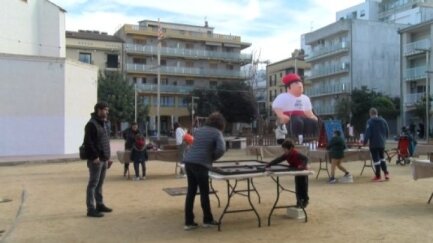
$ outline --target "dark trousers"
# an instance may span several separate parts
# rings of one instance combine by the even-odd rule
[[[95,209],[95,201],[97,205],[104,205],[103,200],[102,189],[106,173],[107,165],[106,161],[101,161],[98,163],[94,163],[91,161],[87,161],[87,165],[89,170],[89,179],[87,187],[86,199],[87,209],[90,210]]]
[[[385,174],[388,174],[386,162],[384,158],[384,148],[370,148],[370,151],[374,166],[375,166],[375,173],[376,177],[380,177],[381,175],[381,168]]]
[[[285,139],[277,139],[277,144],[280,145],[284,142]]]
[[[288,131],[290,131],[291,135],[294,139],[298,139],[298,135],[301,135],[309,137],[310,136],[312,137],[317,136],[318,126],[318,122],[315,120],[309,118],[298,116],[292,116],[288,124]]]
[[[139,177],[139,167],[141,163],[142,169],[142,173],[143,177],[146,176],[146,166],[144,161],[134,161],[134,166],[135,176],[138,177]]]
[[[308,176],[295,176],[295,188],[296,192],[297,206],[301,206],[306,207],[309,201],[308,190]]]
[[[200,165],[195,164],[185,163],[185,169],[187,176],[188,187],[187,192],[185,203],[185,224],[190,225],[194,223],[194,215],[193,210],[194,206],[194,202],[198,188],[200,189],[200,193],[201,205],[203,212],[203,223],[209,223],[213,221],[213,216],[211,210],[209,196],[209,181],[208,168]]]
[[[126,174],[129,170],[129,163],[124,163],[124,176],[126,176]],[[128,174],[129,176],[129,173]]]

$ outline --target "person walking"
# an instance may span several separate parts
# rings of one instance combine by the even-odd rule
[[[194,215],[193,211],[196,194],[198,188],[200,191],[201,206],[203,211],[203,227],[211,227],[219,224],[214,219],[211,210],[209,195],[209,171],[212,167],[212,162],[220,158],[226,151],[225,143],[222,132],[224,131],[225,125],[225,119],[220,113],[214,112],[208,117],[206,122],[203,127],[198,128],[195,134],[195,140],[191,147],[186,153],[183,161],[185,165],[185,169],[187,176],[188,187],[185,202],[185,224],[184,229],[189,230],[197,228],[198,224],[194,220]]]
[[[110,159],[111,153],[110,149],[109,130],[107,124],[107,119],[109,111],[108,103],[103,102],[98,102],[94,107],[94,113],[91,114],[91,118],[87,123],[85,127],[84,146],[85,144],[87,159],[87,165],[89,172],[89,178],[86,193],[87,217],[104,217],[103,213],[107,213],[112,212],[112,209],[106,206],[103,199],[102,191],[107,168],[111,163]]]
[[[145,137],[141,134],[137,134],[135,139],[135,143],[131,151],[131,160],[134,164],[134,168],[135,176],[133,180],[137,181],[146,179],[146,162],[148,159],[148,155],[145,144]],[[142,177],[139,176],[139,168],[140,164],[142,168]]]
[[[337,182],[336,178],[335,177],[335,171],[336,167],[340,170],[345,173],[344,177],[348,178],[352,176],[350,174],[341,164],[342,160],[344,157],[344,151],[346,148],[346,144],[344,140],[341,136],[341,132],[339,130],[335,130],[334,133],[333,138],[332,138],[327,146],[327,150],[329,151],[329,156],[331,160],[331,176],[328,182],[332,184]]]
[[[378,112],[376,108],[372,107],[369,111],[370,118],[367,122],[363,144],[364,146],[368,143],[375,169],[375,177],[371,180],[375,182],[381,181],[381,170],[383,171],[385,179],[389,180],[390,178],[385,159],[384,158],[385,142],[388,137],[389,133],[389,129],[386,120],[378,116]]]
[[[135,143],[135,139],[138,134],[140,134],[140,131],[139,131],[137,122],[132,122],[130,127],[126,129],[122,132],[122,135],[125,141],[125,146],[124,144],[125,151],[131,151]],[[124,167],[124,177],[128,176],[129,179],[129,162],[126,162],[125,160]]]

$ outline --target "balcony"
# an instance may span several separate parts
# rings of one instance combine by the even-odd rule
[[[160,85],[160,92],[163,93],[185,94],[189,94],[197,87],[193,86],[170,85]],[[156,93],[157,91],[157,85],[155,84],[137,84],[137,90],[138,92],[147,93]]]
[[[310,77],[310,79],[315,79],[338,74],[349,72],[350,67],[349,63],[345,62],[337,65],[330,65],[325,67],[312,69],[311,71],[312,73]]]
[[[241,44],[241,37],[239,36],[210,33],[206,33],[193,31],[181,30],[168,29],[164,29],[164,36],[167,38],[175,38],[192,40],[198,40],[216,42],[227,42],[232,43]],[[136,25],[124,25],[124,29],[126,33],[140,34],[149,35],[157,37],[158,35],[158,27],[148,27]]]
[[[328,85],[320,87],[311,87],[305,90],[305,94],[309,96],[310,97],[315,97],[332,95],[336,95],[344,93],[348,93],[350,92],[349,85],[347,84],[339,84],[335,85]]]
[[[230,70],[209,69],[201,68],[193,68],[170,66],[160,66],[160,75],[185,76],[204,77],[221,78],[244,79],[249,78],[246,72]],[[139,64],[127,63],[126,66],[126,70],[127,72],[152,74],[156,75],[158,68],[156,65],[151,65]]]
[[[348,51],[349,50],[348,43],[346,42],[342,42],[335,45],[330,46],[322,48],[318,50],[312,52],[308,58],[305,60],[308,62],[314,61],[322,58],[329,57],[329,56],[337,54]]]
[[[425,79],[427,76],[426,69],[427,71],[426,66],[418,66],[420,67],[409,68],[405,69],[404,72],[403,77],[405,81],[409,81],[421,79]]]
[[[403,50],[403,54],[404,56],[408,56],[417,54],[425,52],[422,50],[427,50],[431,49],[431,43],[429,39],[423,39],[425,40],[421,40],[409,43],[404,45]]]
[[[232,53],[222,52],[201,50],[195,49],[173,48],[167,47],[162,47],[160,52],[162,56],[184,57],[195,58],[209,59],[222,60],[234,61],[236,62],[247,63],[251,62],[252,58],[252,54]],[[130,44],[125,44],[125,51],[128,53],[142,54],[151,55],[157,55],[157,46],[146,45]]]
[[[421,92],[423,93],[410,93],[405,95],[404,98],[404,104],[407,106],[413,106],[417,103],[422,101],[422,100],[425,96],[425,92]]]
[[[315,106],[313,107],[314,111],[317,115],[332,115],[336,113],[336,110],[334,106],[328,105],[330,106]]]

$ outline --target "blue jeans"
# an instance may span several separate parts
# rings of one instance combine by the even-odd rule
[[[187,176],[188,186],[186,198],[185,203],[185,225],[190,225],[194,223],[194,215],[193,211],[195,198],[198,188],[200,189],[200,193],[201,205],[203,212],[203,223],[209,223],[213,221],[213,216],[211,210],[209,196],[209,174],[208,176],[209,169],[203,166],[189,163],[185,163],[185,169]]]
[[[91,210],[95,209],[95,201],[97,205],[104,205],[103,200],[102,189],[106,173],[107,165],[107,161],[101,161],[98,163],[94,163],[88,160],[87,162],[87,166],[89,170],[89,179],[87,187],[86,198],[87,210]]]

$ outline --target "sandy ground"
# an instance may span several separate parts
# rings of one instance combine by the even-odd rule
[[[272,219],[272,224],[269,228],[266,223],[268,214],[276,195],[274,182],[269,178],[256,178],[255,183],[262,197],[262,202],[258,204],[256,196],[252,197],[262,220],[262,227],[258,228],[256,216],[251,212],[224,215],[221,233],[215,228],[209,229],[201,228],[191,231],[183,231],[183,218],[184,196],[169,196],[162,188],[186,186],[186,179],[178,179],[173,175],[174,163],[152,161],[148,163],[148,180],[142,181],[124,180],[120,163],[116,162],[109,171],[104,189],[105,203],[114,209],[112,213],[98,219],[85,217],[85,191],[88,175],[85,163],[81,161],[76,162],[48,164],[34,164],[0,167],[0,198],[10,198],[12,202],[0,203],[0,232],[0,242],[175,242],[357,242],[433,242],[433,204],[426,203],[433,189],[432,179],[413,181],[410,166],[398,166],[392,163],[389,168],[392,177],[389,182],[374,183],[369,181],[373,175],[370,167],[360,176],[362,162],[351,162],[345,164],[354,176],[354,184],[327,184],[326,175],[321,173],[317,181],[314,176],[310,178],[310,204],[307,210],[309,218],[308,222],[287,218],[285,209],[276,210]],[[224,206],[227,198],[225,194],[225,182],[215,181],[214,183]],[[211,202],[214,215],[217,220],[224,207],[218,207],[216,198],[211,195]],[[248,158],[238,151],[232,151],[225,154],[225,159]],[[245,197],[235,197],[231,206],[239,208],[247,204]],[[201,223],[202,214],[198,198],[195,207],[196,221]],[[281,202],[294,203],[294,194],[282,194]],[[284,177],[282,182],[293,187],[293,177]],[[317,171],[318,164],[312,163],[312,169]]]

